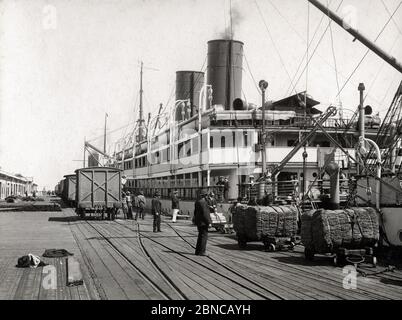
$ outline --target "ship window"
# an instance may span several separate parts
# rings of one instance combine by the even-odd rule
[[[236,132],[232,132],[233,146],[234,148],[236,145]]]
[[[295,140],[287,140],[287,146],[289,147],[293,147],[295,144]]]
[[[213,141],[213,136],[210,136],[210,148],[214,148]]]
[[[223,135],[221,138],[221,148],[225,148],[225,138]]]

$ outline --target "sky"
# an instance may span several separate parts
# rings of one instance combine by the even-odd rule
[[[337,98],[338,86],[342,87],[368,49],[333,22],[328,29],[328,18],[305,0],[70,0],[1,0],[0,5],[0,166],[2,170],[31,177],[42,187],[53,188],[63,176],[82,166],[84,139],[89,140],[101,148],[105,113],[108,113],[108,151],[113,152],[116,141],[129,132],[138,115],[139,61],[144,61],[144,112],[156,114],[160,102],[170,108],[174,102],[175,73],[179,70],[202,70],[207,54],[207,41],[220,38],[229,24],[231,10],[234,39],[244,41],[244,54],[248,63],[243,63],[243,91],[247,101],[258,104],[261,98],[255,83],[262,79],[269,81],[267,100],[279,100],[292,93],[306,91],[322,104],[318,107],[323,111],[330,103],[341,104],[345,109],[354,110],[358,104],[358,84],[364,81],[368,94],[365,102],[384,115],[402,78],[401,74],[370,51]],[[375,43],[402,62],[402,10],[401,6],[390,21],[390,17],[401,0],[320,0],[324,5],[328,2],[331,9],[336,10],[370,39],[374,41],[389,19],[389,22]],[[307,50],[307,39],[312,42],[309,52],[311,58],[307,69],[304,57]],[[292,91],[290,84],[293,78],[300,79]],[[299,65],[299,73],[294,77]]]

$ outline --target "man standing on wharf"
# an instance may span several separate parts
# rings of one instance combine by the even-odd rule
[[[159,196],[159,192],[155,192],[154,197],[152,200],[152,205],[153,225],[153,232],[161,232],[160,228],[161,224],[161,203],[159,199],[160,195]]]
[[[135,217],[135,220],[137,220],[139,214],[139,219],[140,217],[143,221],[144,220],[145,212],[146,199],[145,198],[142,191],[139,191],[138,195],[136,201],[137,199],[137,209]]]
[[[177,218],[177,215],[179,211],[179,205],[178,192],[176,189],[173,193],[172,198],[172,222],[175,223]]]
[[[209,206],[206,199],[207,193],[204,189],[201,193],[201,199],[195,202],[194,218],[193,220],[198,230],[198,236],[195,254],[202,256],[206,256],[206,247],[208,235],[208,227],[212,222],[210,216],[210,211]]]

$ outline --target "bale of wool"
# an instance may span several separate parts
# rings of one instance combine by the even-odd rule
[[[262,220],[263,230],[262,234],[265,236],[269,236],[269,235],[273,236],[277,233],[278,225],[278,220],[279,218],[277,212],[274,207],[268,206],[266,207],[260,207],[260,209]]]
[[[246,211],[248,207],[243,205],[238,205],[234,211],[232,217],[233,227],[234,231],[238,234],[244,234],[244,222],[246,214]]]
[[[295,206],[280,206],[282,207],[278,207],[284,212],[284,218],[283,229],[281,233],[281,236],[287,237],[291,237],[296,235],[298,227],[298,216],[299,212]]]
[[[244,229],[247,240],[248,239],[251,241],[256,241],[261,239],[263,232],[263,227],[262,216],[260,207],[256,206],[249,206],[246,211],[246,214],[244,222]]]
[[[342,246],[348,246],[352,243],[353,237],[351,225],[353,220],[353,218],[347,210],[319,210],[313,215],[312,224],[312,235],[315,251],[320,252],[331,252],[335,249]]]
[[[312,234],[313,236],[312,229],[312,218],[316,210],[305,211],[301,216],[301,232],[300,234],[303,245],[308,248],[312,248],[313,246],[313,241]]]
[[[379,237],[378,218],[375,210],[371,208],[352,208],[343,210],[323,210],[311,211],[302,215],[302,226],[301,235],[303,244],[307,247],[311,248],[318,253],[323,253],[332,252],[340,247],[351,248],[362,248],[373,245],[377,242]]]
[[[265,237],[291,237],[296,235],[298,214],[297,208],[293,206],[265,206],[267,207],[251,206],[246,207],[242,206],[239,206],[234,213],[233,218],[234,229],[238,235],[248,239],[250,241],[260,240]]]
[[[355,214],[354,233],[357,237],[354,237],[354,242],[362,246],[370,246],[374,245],[378,242],[379,238],[379,221],[377,211],[373,208],[368,207],[366,208],[353,208]]]

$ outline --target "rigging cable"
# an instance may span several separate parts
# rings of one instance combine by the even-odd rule
[[[296,35],[304,42],[305,42],[305,40],[299,32],[293,26],[289,21],[274,4],[271,0],[267,0],[274,9],[285,21]],[[346,76],[345,76],[340,72],[335,69],[332,63],[331,63],[324,57],[317,52],[316,55],[322,59],[327,65],[335,71],[336,71],[338,76],[342,78],[346,79]],[[318,24],[314,34],[312,38],[311,37],[310,47],[312,44],[313,40],[314,40],[318,30],[321,25],[324,18],[325,18],[325,14],[323,14],[319,23]],[[294,75],[292,82],[294,81],[302,65],[305,58],[306,53],[305,52],[299,63],[297,70]],[[287,96],[290,89],[291,91],[292,86],[290,84],[287,90],[286,91]],[[380,102],[375,98],[368,94],[372,99],[378,102]],[[333,0],[329,0],[328,6],[329,5],[330,6]],[[330,28],[332,27],[331,25]]]
[[[234,142],[236,146],[237,164],[237,173],[238,183],[239,189],[241,184],[240,168],[240,164],[239,147],[236,141],[232,141]],[[231,36],[231,40],[233,40],[232,18],[232,0],[229,0],[230,9],[229,14],[230,12],[230,22]],[[229,68],[232,68],[232,57],[229,58],[230,64]],[[235,77],[233,77],[233,86],[235,89]],[[237,140],[236,139],[236,130],[232,135],[234,134],[234,140]],[[236,122],[237,125],[237,116],[235,112]],[[233,74],[232,73],[232,70],[231,69],[229,75]],[[230,55],[232,55],[232,50],[230,50]],[[236,60],[240,57],[236,56]],[[243,51],[243,57],[244,55],[244,49]],[[233,65],[237,65],[237,62]],[[232,43],[230,43],[231,47]],[[230,86],[229,89],[230,91]]]
[[[269,36],[275,50],[279,57],[280,61],[280,62],[286,73],[290,81],[292,81],[291,77],[288,70],[287,69],[279,50],[277,47],[272,35],[265,20],[263,16],[260,8],[258,4],[257,0],[254,0],[254,2],[256,6],[261,18]],[[298,93],[296,92],[295,92],[296,94]]]
[[[314,49],[309,59],[309,61],[311,61],[315,54],[320,44],[328,30],[330,25],[331,25],[332,21],[330,21],[327,26],[323,33],[319,39],[317,44]],[[294,91],[301,78],[306,68],[305,66],[304,68],[299,76],[297,80],[293,85],[293,89]],[[344,0],[341,0],[336,10],[336,12],[338,11]]]
[[[400,26],[398,25],[393,17],[391,17],[392,20],[400,35],[402,35],[402,32]],[[381,0],[382,3],[385,9],[390,16],[391,16],[391,13],[383,0]]]
[[[271,0],[267,0],[270,4],[279,15],[289,26],[296,35],[304,42],[305,42],[305,40],[299,32],[293,26],[289,21],[274,4]],[[311,39],[309,46],[311,46],[320,27],[326,15],[322,14],[322,16],[316,28],[312,38]],[[287,90],[288,93],[302,65],[303,60],[305,59],[306,54],[305,52],[302,58],[296,71],[291,84]],[[317,53],[318,56],[329,66],[336,71],[336,70],[329,61],[325,59],[326,58]],[[329,6],[333,0],[329,0]]]
[[[366,91],[365,98],[364,96],[364,101],[365,101],[378,78],[381,73],[381,72],[386,64],[386,63],[387,62],[383,61],[376,75]],[[400,36],[397,36],[392,45],[389,51],[389,52],[393,52],[392,51],[397,43],[398,43],[399,37]],[[382,105],[383,101],[382,101],[380,105]],[[379,102],[378,100],[377,102]]]
[[[343,90],[346,86],[347,84],[353,76],[362,63],[363,62],[370,51],[370,49],[367,49],[367,50],[363,56],[346,81],[338,93],[336,97],[338,97]],[[398,10],[401,5],[402,5],[402,1],[400,1],[398,5],[392,14],[379,33],[375,39],[374,42],[375,43],[379,38],[388,25],[389,23],[393,18],[393,17]]]
[[[230,21],[229,19],[230,25],[230,39],[233,40],[233,33],[232,18],[232,0],[229,0],[229,7]]]
[[[340,87],[338,74],[337,61],[335,52],[334,39],[333,34],[332,25],[330,25],[330,32],[331,48],[333,59],[334,64],[336,81],[337,87],[338,93],[340,89]],[[343,119],[343,115],[342,100],[340,94],[338,98],[338,103],[340,107],[339,114],[340,112],[340,119]],[[327,0],[327,5],[329,11],[329,4],[328,0]],[[330,20],[329,16],[328,19]]]
[[[304,96],[304,103],[305,103],[304,107],[304,111],[306,114],[307,102],[308,85],[309,69],[309,47],[310,27],[310,4],[311,3],[307,2],[307,39],[306,44],[307,42],[306,57],[306,86],[305,90],[306,92]]]
[[[260,93],[260,89],[258,87],[257,82],[254,77],[251,71],[251,69],[247,58],[245,54],[246,53],[242,53],[244,54],[244,59],[246,63],[248,70],[249,74],[251,77],[253,81],[253,83],[258,93]]]
[[[308,87],[309,65],[309,48],[310,26],[310,4],[311,3],[307,2],[307,38],[306,45],[307,43],[306,56],[306,84],[304,98],[304,128],[306,131],[307,127],[306,115],[307,111],[307,101]],[[305,205],[305,201],[306,175],[307,172],[306,167],[307,152],[306,147],[307,143],[304,143],[303,160],[303,175],[302,184],[303,182],[302,189],[303,194],[302,201],[302,207],[306,206]],[[299,139],[301,137],[300,133],[299,135]]]

